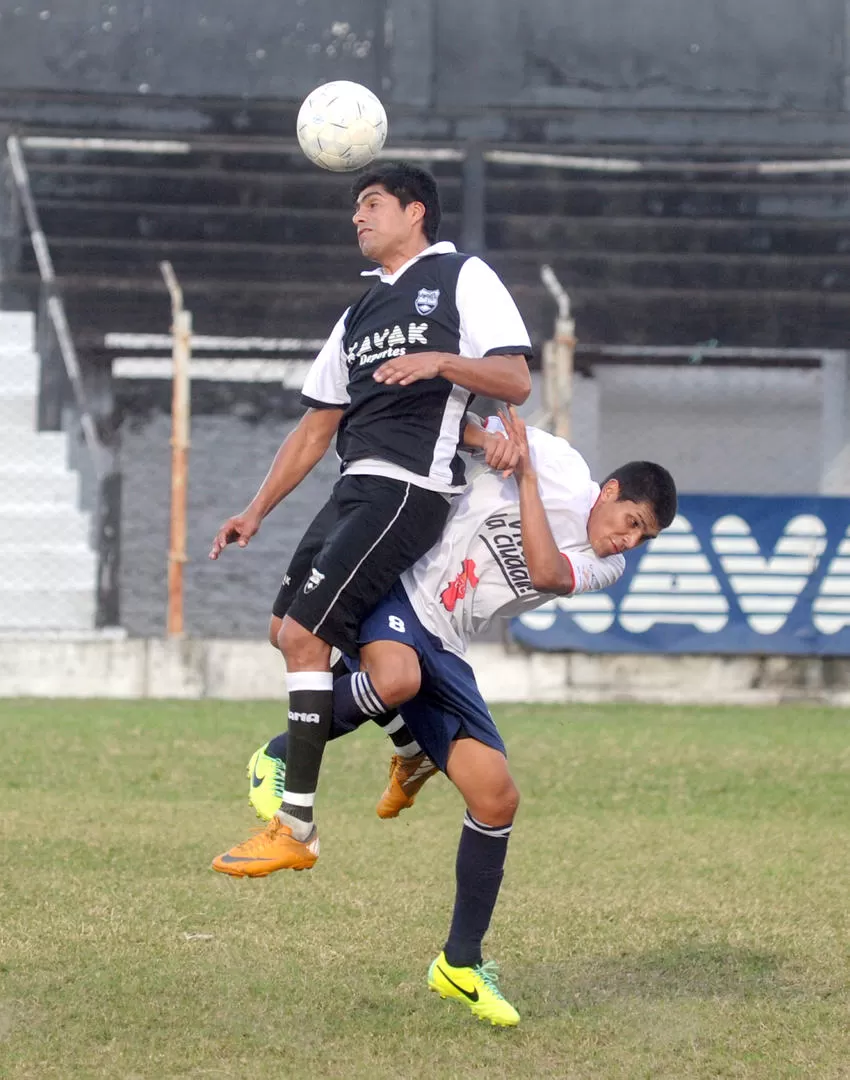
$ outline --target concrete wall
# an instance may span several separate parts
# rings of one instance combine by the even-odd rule
[[[0,5],[0,88],[83,92],[157,94],[188,96],[298,98],[314,85],[333,78],[354,79],[379,88],[383,61],[383,1],[379,0],[231,0],[103,0],[1,0]]]
[[[620,0],[536,0],[532,5],[500,0],[461,5],[454,0],[437,0],[434,57],[436,103],[448,107],[462,100],[474,105],[519,105],[580,107],[782,109],[830,110],[843,107],[843,68],[844,4],[839,0],[706,0],[640,0],[626,5]],[[476,56],[488,58],[469,79],[469,61]]]
[[[850,664],[840,659],[734,657],[601,656],[508,652],[498,643],[473,645],[469,655],[485,699],[491,703],[522,702],[653,702],[671,704],[774,705],[785,702],[809,702],[850,706]],[[87,640],[0,640],[0,697],[20,696],[102,698],[213,698],[233,700],[282,699],[287,691],[283,662],[270,646],[258,642],[193,639],[179,641],[94,638]]]
[[[643,366],[632,363],[598,368],[594,379],[577,379],[575,443],[586,455],[596,476],[603,476],[627,460],[641,459],[661,461],[674,472],[680,491],[695,494],[814,494],[821,490],[823,459],[823,378],[820,369],[803,369]],[[586,429],[596,407],[596,432]]]
[[[563,108],[562,136],[578,138],[672,137],[735,141],[761,129],[763,142],[782,140],[782,127],[790,124],[791,140],[810,144],[846,129],[846,123],[824,127],[824,117],[847,119],[847,0],[642,0],[628,5],[619,0],[533,0],[519,5],[512,0],[273,0],[113,0],[0,0],[0,92],[22,90],[191,97],[297,100],[313,85],[334,78],[357,79],[381,94],[389,104],[423,109],[422,124],[436,112],[469,114],[474,131],[498,137],[501,108]]]

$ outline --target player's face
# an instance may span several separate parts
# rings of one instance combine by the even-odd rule
[[[657,535],[659,531],[658,524],[650,504],[643,502],[639,503],[628,500],[619,500],[619,483],[614,479],[605,484],[590,514],[588,522],[588,537],[596,555],[605,557],[618,553],[625,553]]]
[[[380,185],[375,184],[365,188],[358,197],[352,221],[356,228],[360,250],[365,257],[378,263],[384,264],[395,255],[404,252],[411,242],[421,231],[421,223],[424,216],[424,206],[415,201],[403,208],[397,197],[390,194]]]

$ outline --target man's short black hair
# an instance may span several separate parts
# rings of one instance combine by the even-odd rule
[[[425,207],[425,214],[422,222],[424,234],[430,245],[436,242],[441,218],[441,211],[438,191],[435,179],[427,170],[406,162],[398,162],[378,166],[359,175],[352,184],[352,194],[355,202],[363,190],[372,185],[380,185],[390,194],[398,199],[403,208],[414,202],[419,202]]]
[[[619,467],[608,476],[605,481],[616,480],[620,488],[617,501],[629,500],[638,503],[647,503],[651,506],[660,530],[668,527],[675,517],[677,510],[677,490],[672,476],[663,466],[647,461],[633,461]]]

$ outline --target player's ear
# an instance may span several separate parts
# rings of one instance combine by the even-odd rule
[[[607,481],[602,488],[600,494],[600,498],[602,502],[615,501],[619,498],[620,492],[620,485],[618,480],[612,478]]]

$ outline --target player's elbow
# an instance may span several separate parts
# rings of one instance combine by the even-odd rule
[[[322,409],[310,408],[302,417],[295,429],[303,444],[308,450],[321,455],[327,450],[338,429],[343,413],[343,408],[330,408]]]
[[[564,596],[568,596],[573,592],[575,585],[572,571],[568,563],[564,559],[565,565],[553,567],[530,573],[531,583],[536,592]]]
[[[525,358],[520,357],[513,376],[510,394],[505,395],[505,399],[508,403],[518,406],[525,403],[531,392],[531,376]]]

